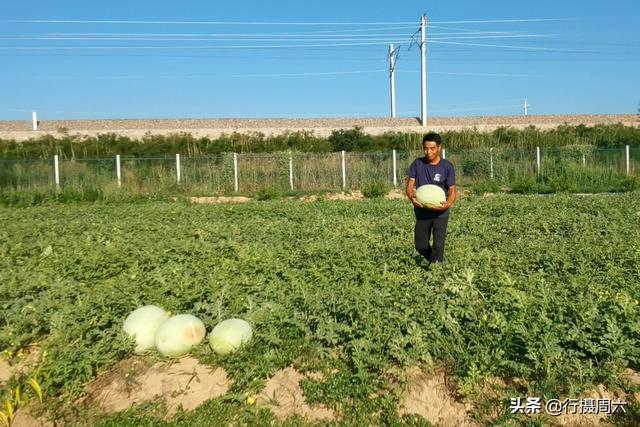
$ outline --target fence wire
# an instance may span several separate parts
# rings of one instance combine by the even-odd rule
[[[59,186],[75,188],[89,187],[109,191],[125,189],[130,191],[150,193],[167,191],[212,194],[233,193],[237,180],[239,193],[253,193],[266,189],[281,192],[297,191],[304,192],[349,189],[362,189],[372,183],[403,186],[409,164],[424,154],[418,151],[344,152],[344,171],[341,153],[315,153],[293,152],[238,154],[234,163],[234,153],[203,156],[180,156],[179,166],[175,155],[147,157],[120,157],[120,180],[118,180],[116,158],[83,158],[59,159]],[[547,180],[572,179],[578,182],[602,182],[640,174],[640,147],[630,147],[628,162],[625,148],[601,148],[585,145],[542,149],[539,164],[535,150],[484,148],[460,150],[446,150],[446,159],[454,164],[458,185],[471,185],[488,181],[506,184],[543,178]],[[51,188],[55,186],[54,160],[0,160],[0,191],[16,191]]]

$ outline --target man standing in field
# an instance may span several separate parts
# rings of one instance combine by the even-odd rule
[[[431,263],[437,262],[444,263],[444,255],[446,234],[449,216],[449,209],[456,199],[455,171],[451,162],[441,158],[441,136],[436,133],[429,133],[424,136],[422,143],[425,156],[414,160],[407,172],[408,177],[406,190],[406,194],[414,206],[416,221],[414,232],[414,240],[417,251]],[[446,201],[439,208],[425,208],[416,199],[416,189],[428,183],[443,188],[447,197]],[[430,239],[433,234],[433,245],[430,244]]]

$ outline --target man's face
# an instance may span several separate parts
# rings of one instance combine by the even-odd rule
[[[425,155],[426,156],[428,160],[432,160],[436,158],[440,155],[440,147],[436,142],[430,141],[428,141],[423,143],[423,147]]]

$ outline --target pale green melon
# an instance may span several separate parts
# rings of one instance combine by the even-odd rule
[[[148,305],[139,308],[130,313],[124,322],[123,330],[136,341],[135,353],[140,354],[153,348],[155,343],[155,336],[158,329],[162,323],[169,319],[167,312],[161,308],[153,305]]]
[[[162,324],[158,330],[155,337],[155,345],[157,349],[162,355],[170,357],[178,357],[187,353],[194,347],[202,342],[206,334],[206,330],[202,321],[196,317],[188,314],[182,314],[171,317]]]
[[[244,344],[251,340],[253,333],[251,325],[247,322],[241,319],[234,318],[225,320],[216,325],[210,334],[209,341],[211,347],[218,355],[227,355],[239,349]]]
[[[446,200],[446,196],[444,190],[440,187],[432,184],[428,184],[419,187],[416,191],[416,200],[426,208],[442,207],[441,206]]]

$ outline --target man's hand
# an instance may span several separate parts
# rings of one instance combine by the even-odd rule
[[[415,178],[408,178],[407,182],[406,193],[407,196],[413,205],[418,208],[423,208],[423,205],[418,202],[415,196]]]
[[[435,207],[429,208],[432,210],[438,212],[443,212],[450,208],[452,204],[451,202],[447,201],[443,202],[442,202],[440,207]]]
[[[413,196],[412,198],[411,196],[411,201],[414,206],[418,208],[424,208],[424,206],[418,202],[415,196]]]

